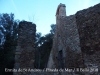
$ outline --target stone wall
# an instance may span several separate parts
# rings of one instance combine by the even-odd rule
[[[33,70],[34,66],[34,53],[35,49],[34,45],[35,39],[36,25],[31,23],[32,22],[28,22],[25,21],[21,22],[19,24],[18,39],[17,43],[18,42],[16,49],[15,56],[15,64],[14,68],[16,69],[20,69],[18,68],[22,69],[26,68],[26,69],[30,68],[31,69],[32,68]],[[30,75],[30,72],[14,72],[14,75]]]
[[[62,50],[63,54],[62,52],[63,55],[63,58],[62,59],[64,62],[63,61],[64,67],[78,67],[76,63],[80,63],[78,62],[79,60],[76,62],[76,59],[79,59],[76,57],[80,57],[81,55],[81,50],[79,46],[80,42],[79,41],[79,35],[78,34],[76,22],[75,15],[72,15],[70,16],[58,18],[60,19],[59,22],[58,26],[57,27],[57,34],[56,32],[57,38],[56,37],[57,41],[57,45],[56,43],[57,47],[56,52],[54,54],[54,60],[58,61],[57,62],[56,65],[57,65],[59,60],[58,55],[60,50]]]
[[[65,8],[63,8],[63,12],[59,11],[61,4],[60,4],[57,9],[57,12],[59,12],[59,14],[56,13],[56,26],[57,24],[56,30],[53,41],[53,46],[50,55],[47,68],[71,68],[75,67],[86,68],[94,68],[99,70],[98,72],[94,72],[90,73],[91,72],[85,73],[68,73],[65,74],[63,73],[59,75],[63,75],[95,75],[99,75],[100,69],[100,4],[98,4],[94,6],[87,9],[82,10],[77,12],[75,15],[67,16],[66,15],[64,12],[65,10]],[[59,63],[63,65],[62,66],[60,65],[59,64]],[[59,53],[62,53],[61,56]],[[61,5],[64,6],[64,4]],[[60,59],[59,56],[59,54],[60,55]],[[62,15],[59,15],[60,14]],[[53,64],[50,64],[51,63]]]
[[[63,9],[63,12],[59,12],[59,14],[56,13],[56,23],[57,27],[55,28],[57,28],[55,33],[53,41],[53,45],[50,56],[48,64],[48,66],[46,67],[51,68],[66,68],[70,67],[71,68],[83,66],[78,64],[82,64],[82,56],[80,46],[79,48],[80,43],[79,36],[76,23],[75,15],[67,16],[66,15],[66,11],[65,13]],[[58,7],[59,9],[57,9],[57,12],[60,8],[59,6],[61,6],[61,4],[60,4]],[[62,15],[58,15],[61,13],[62,13]],[[50,64],[51,63],[53,64]]]
[[[76,13],[76,20],[78,28],[79,33],[80,43],[81,49],[84,54],[84,60],[85,66],[90,67],[88,66],[94,67],[98,67],[98,68],[100,72],[100,4],[98,4],[94,6],[87,9],[85,9]]]
[[[57,25],[55,34],[54,36],[52,49],[50,55],[48,62],[47,68],[59,68],[57,69],[64,68],[84,68],[82,67],[88,68],[86,67],[94,68],[98,68],[100,72],[100,4],[98,4],[94,6],[87,9],[82,10],[77,12],[75,15],[67,16],[66,15],[66,9],[64,4],[60,4],[57,9],[56,16],[56,25]],[[29,22],[21,22],[19,26],[19,30],[18,45],[16,49],[15,62],[15,68],[34,68],[34,46],[35,36],[36,26],[33,24]],[[75,73],[69,72],[71,73],[65,73],[61,72],[55,73],[51,72],[53,73],[45,72],[41,73],[37,72],[29,73],[31,72],[23,72],[21,73],[14,73],[14,75],[99,75],[99,72],[93,73],[95,72],[89,73]]]

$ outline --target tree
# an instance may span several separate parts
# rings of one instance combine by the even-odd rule
[[[54,34],[56,30],[56,24],[51,24],[51,31],[50,29],[51,34]]]
[[[46,34],[45,36],[41,36],[41,33],[37,33],[36,36],[37,40],[36,38],[36,45],[35,58],[35,68],[39,68],[42,69],[47,67],[47,64],[50,53],[52,47],[53,39],[54,34],[56,25],[54,24],[52,24],[51,27],[50,33]]]
[[[5,73],[4,70],[6,68],[13,68],[14,66],[14,57],[16,45],[17,43],[16,44],[17,40],[18,32],[18,28],[19,20],[14,20],[14,14],[10,13],[12,14],[8,14],[7,13],[3,14],[0,14],[0,28],[1,32],[5,35],[3,35],[4,37],[5,38],[1,40],[5,40],[1,43],[3,44],[0,46],[0,57],[1,55],[0,60],[0,66],[1,66],[0,70],[0,74],[3,75],[11,75],[11,73]]]

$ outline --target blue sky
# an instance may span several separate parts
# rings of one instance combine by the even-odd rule
[[[15,19],[30,21],[36,24],[37,28],[37,32],[41,32],[43,35],[49,33],[50,31],[50,26],[51,24],[55,24],[56,22],[55,15],[57,7],[60,3],[62,3],[66,5],[66,12],[67,16],[74,14],[78,11],[89,7],[94,5],[100,3],[100,0],[0,0],[0,13],[14,13],[15,17]]]

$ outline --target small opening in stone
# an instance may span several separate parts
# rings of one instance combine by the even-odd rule
[[[61,49],[58,54],[58,67],[60,68],[64,68],[63,57],[63,53]]]

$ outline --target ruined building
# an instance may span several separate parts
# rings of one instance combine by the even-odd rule
[[[92,74],[94,75],[98,75],[100,74],[100,33],[99,34],[100,30],[100,3],[96,5],[87,9],[85,9],[76,13],[75,16],[76,14],[76,21],[78,29],[79,34],[80,42],[81,51],[83,52],[84,61],[84,65],[87,67],[98,68],[98,72],[99,72],[98,74]]]
[[[93,71],[93,73],[87,72],[89,73],[84,73],[82,74],[88,75],[92,74],[94,75],[98,75],[100,71],[100,4],[98,4],[94,6],[87,9],[82,10],[77,12],[75,15],[67,16],[66,15],[66,6],[64,4],[60,4],[57,9],[56,14],[56,26],[57,24],[56,30],[53,41],[53,45],[48,62],[47,67],[50,68],[72,68],[76,67],[83,68],[94,68],[98,69],[98,72],[94,73]],[[71,73],[67,75],[73,75]],[[75,72],[74,75],[76,75]]]
[[[56,73],[40,72],[34,73],[26,72],[22,72],[18,73],[14,72],[14,75],[100,75],[100,4],[98,4],[92,7],[79,11],[75,14],[70,16],[66,16],[66,6],[63,4],[59,4],[59,5],[56,12],[56,25],[57,25],[55,34],[54,36],[52,49],[50,55],[47,66],[47,68],[55,69],[54,68],[60,69],[61,67],[62,69],[67,68],[95,68],[96,70],[96,72],[80,72],[76,73],[78,72],[60,72]],[[35,25],[29,22],[21,22],[19,26],[18,41],[18,45],[16,49],[15,62],[15,68],[34,68],[34,44],[36,27]]]
[[[77,28],[75,15],[67,16],[66,15],[66,6],[64,4],[60,4],[57,9],[56,16],[56,23],[57,27],[54,38],[53,43],[53,45],[49,60],[48,65],[49,68],[56,68],[54,67],[59,68],[64,68],[68,67],[72,68],[77,67],[83,66],[78,64],[82,64],[82,60],[81,57],[82,59],[82,54],[81,49],[79,45],[80,45],[79,35],[78,32],[78,28]]]
[[[19,25],[18,38],[18,42],[17,40],[18,43],[16,48],[15,57],[15,67],[13,68],[17,69],[21,68],[20,69],[26,68],[26,69],[30,68],[31,69],[32,68],[33,70],[34,66],[34,49],[35,51],[34,45],[35,39],[36,25],[31,23],[32,22],[28,22],[24,21],[22,23],[21,21]],[[30,75],[30,72],[13,72],[14,74],[12,75]]]

